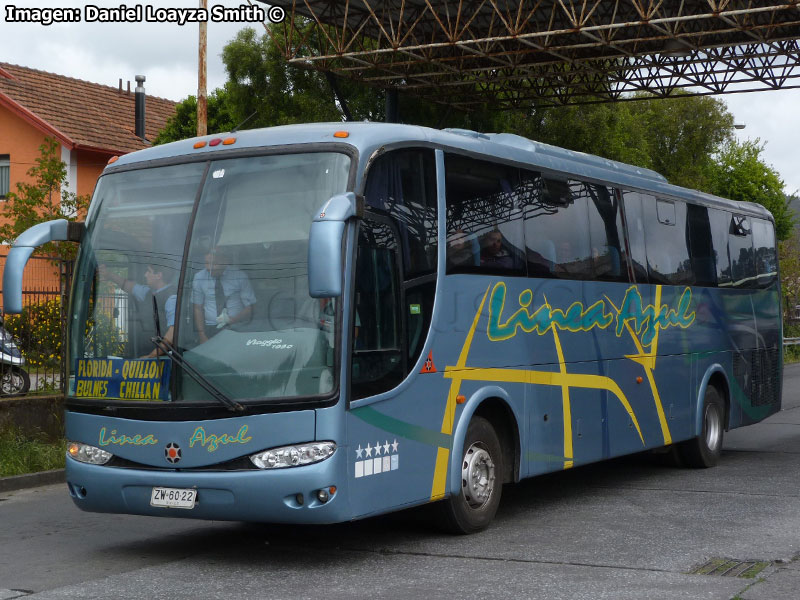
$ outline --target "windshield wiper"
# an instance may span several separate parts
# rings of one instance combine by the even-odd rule
[[[153,295],[154,322],[156,330],[156,336],[151,338],[153,344],[179,366],[206,391],[216,400],[234,412],[244,412],[244,406],[229,397],[211,382],[192,365],[185,360],[179,350],[161,336],[159,319],[156,299]]]

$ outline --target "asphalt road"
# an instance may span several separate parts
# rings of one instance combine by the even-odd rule
[[[429,512],[416,510],[350,524],[325,527],[274,527],[83,513],[74,508],[62,484],[0,494],[0,599],[122,598],[156,599],[189,598],[430,598],[643,599],[727,599],[756,600],[800,597],[800,493],[800,364],[787,367],[784,379],[784,410],[761,424],[727,433],[721,465],[711,470],[679,469],[651,456],[639,456],[576,469],[507,486],[495,524],[483,534],[458,538],[435,532]],[[768,564],[755,578],[692,574],[697,567],[714,558],[760,561]]]

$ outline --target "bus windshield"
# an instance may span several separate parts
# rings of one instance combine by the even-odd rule
[[[113,393],[75,384],[86,374],[86,365],[105,364],[132,374],[131,359],[154,358],[167,362],[152,342],[157,332],[178,350],[195,371],[230,398],[245,401],[292,397],[314,397],[331,393],[335,389],[334,354],[337,309],[333,300],[310,298],[307,277],[308,234],[314,213],[333,195],[346,191],[351,159],[341,153],[321,152],[247,157],[117,172],[102,177],[96,190],[87,231],[76,268],[70,338],[70,396],[136,401],[213,402],[211,396],[195,379],[173,364],[157,398],[142,385],[113,386]]]

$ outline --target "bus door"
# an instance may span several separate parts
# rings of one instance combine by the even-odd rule
[[[427,340],[432,315],[436,283],[437,256],[436,185],[434,152],[428,149],[404,149],[384,154],[369,169],[365,193],[367,209],[359,224],[352,302],[352,333],[347,421],[349,487],[353,516],[360,516],[402,505],[429,500],[439,448],[449,446],[449,438],[441,434],[442,420],[448,396],[449,383],[443,376],[444,364],[427,368],[422,352]]]

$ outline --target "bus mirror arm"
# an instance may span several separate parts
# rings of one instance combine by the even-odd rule
[[[352,192],[332,196],[322,207],[312,221],[309,237],[308,260],[308,280],[310,296],[316,298],[330,298],[342,296],[343,257],[342,242],[346,221],[363,214],[363,197],[358,197]]]
[[[44,244],[54,241],[72,241],[80,243],[83,238],[85,227],[84,223],[71,223],[64,219],[58,219],[35,225],[24,232],[16,239],[7,257],[3,275],[3,311],[8,314],[19,314],[22,309],[22,281],[24,269],[28,260],[36,248]]]

